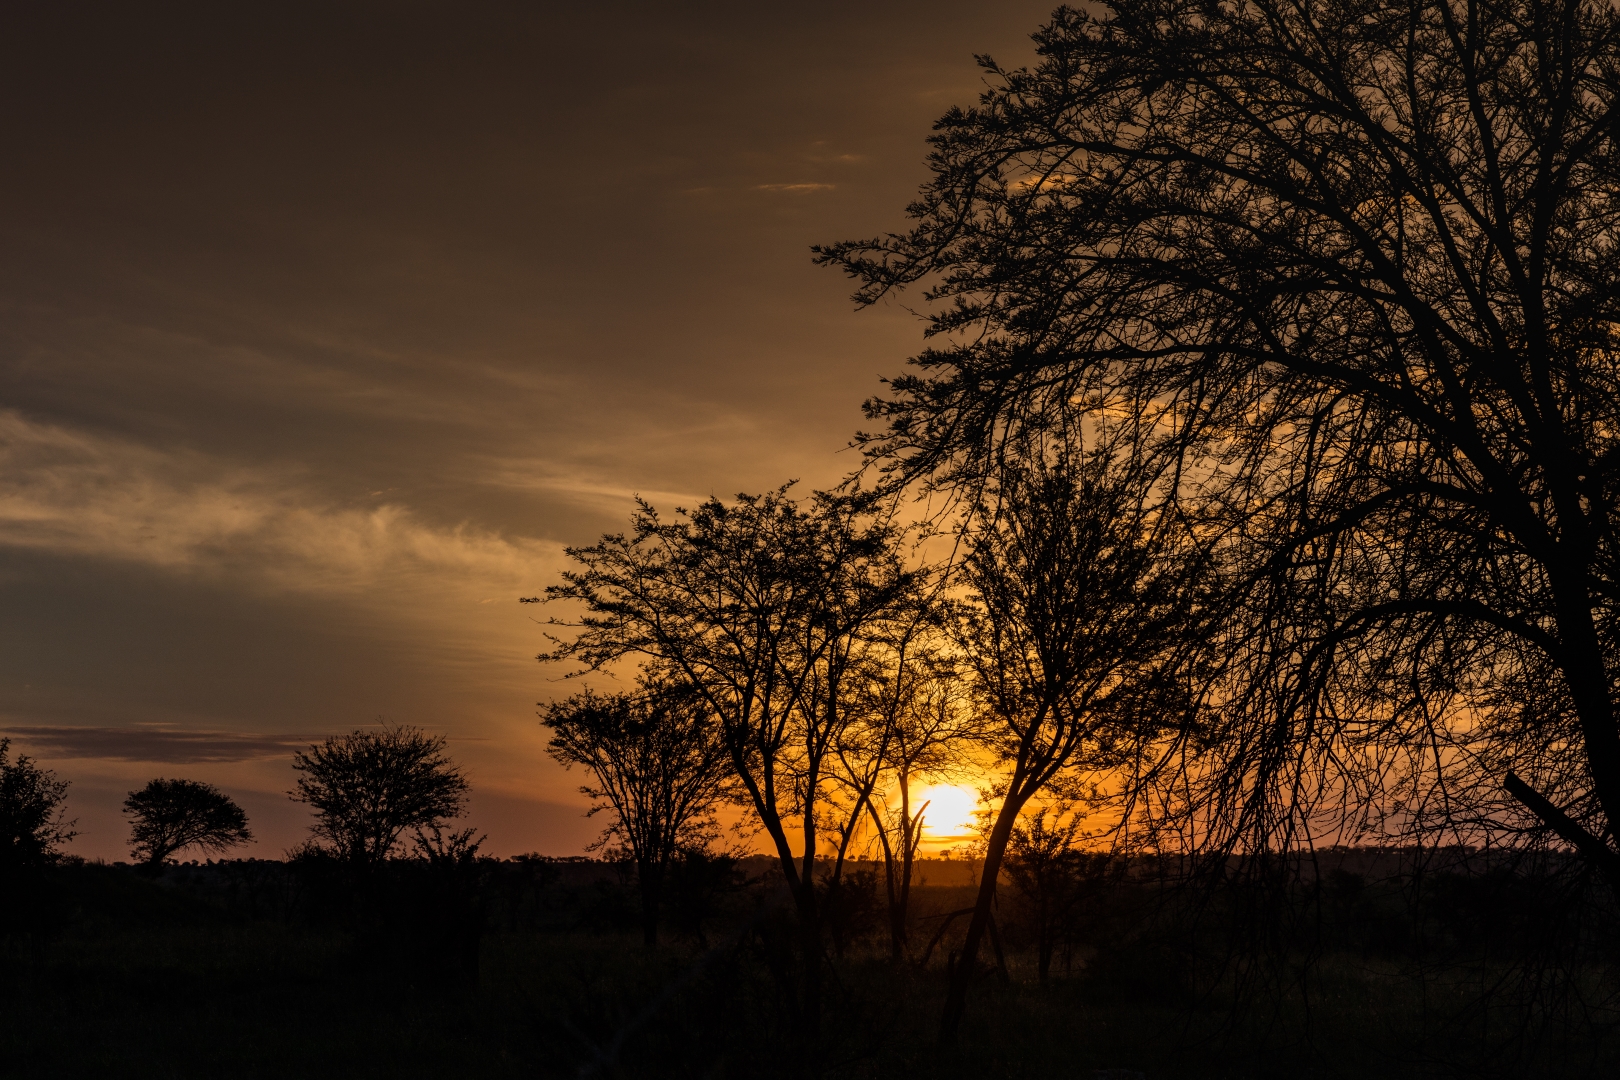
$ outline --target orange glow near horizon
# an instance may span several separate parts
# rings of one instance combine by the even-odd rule
[[[923,838],[925,844],[945,844],[962,840],[973,834],[975,823],[975,812],[982,809],[979,794],[973,789],[962,785],[935,784],[913,794],[912,805],[920,807],[925,803],[929,804],[923,812]]]

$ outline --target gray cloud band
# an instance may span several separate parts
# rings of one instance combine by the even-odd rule
[[[54,727],[36,726],[6,728],[0,734],[16,739],[30,754],[50,758],[99,759],[184,764],[208,762],[232,762],[284,755],[309,744],[308,738],[237,733],[95,727]]]

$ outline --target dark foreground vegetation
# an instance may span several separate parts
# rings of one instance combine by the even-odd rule
[[[1610,977],[1614,918],[1568,861],[1518,862],[1459,852],[1431,854],[1419,873],[1408,852],[1328,852],[1283,893],[1177,888],[1147,862],[1095,875],[1072,892],[1042,896],[1004,879],[998,920],[1003,963],[978,972],[971,1020],[953,1049],[934,1038],[948,973],[966,927],[942,917],[973,904],[975,863],[922,861],[913,894],[915,957],[893,963],[876,871],[857,862],[829,913],[821,1036],[806,1042],[796,1028],[792,899],[765,859],[678,860],[667,881],[664,944],[644,946],[642,904],[630,868],[582,860],[396,860],[361,881],[332,860],[232,861],[149,868],[66,864],[29,877],[7,913],[0,1059],[11,1076],[369,1076],[836,1077],[1609,1076],[1618,1065]],[[1262,933],[1277,964],[1235,963]],[[1041,937],[1052,942],[1049,981],[1038,979]]]

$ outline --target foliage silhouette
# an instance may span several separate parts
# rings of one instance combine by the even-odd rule
[[[179,851],[193,846],[209,852],[221,852],[252,839],[245,814],[235,802],[212,785],[185,779],[154,779],[138,792],[130,792],[124,803],[125,812],[131,819],[131,852],[134,857],[153,865],[160,864]]]
[[[8,871],[48,865],[61,858],[61,847],[75,836],[71,821],[65,821],[63,805],[69,784],[48,770],[40,769],[31,758],[21,755],[8,761],[10,740],[0,738],[0,868]]]
[[[1213,851],[1308,843],[1336,821],[1344,836],[1388,826],[1482,843],[1546,825],[1620,882],[1620,862],[1605,838],[1620,835],[1620,743],[1612,653],[1620,623],[1620,372],[1617,368],[1620,11],[1598,0],[1386,4],[1143,0],[1115,4],[1101,17],[1061,8],[1036,36],[1039,64],[1015,71],[984,61],[990,85],[977,108],[948,112],[934,134],[930,180],[903,235],[820,248],[819,256],[859,278],[861,304],[926,278],[937,340],[868,412],[886,425],[863,444],[894,480],[975,489],[1022,437],[1076,406],[1129,431],[1137,452],[1166,462],[1170,498],[1198,506],[1246,572],[1232,594],[1222,728],[1188,752],[1163,810],[1184,816]]]
[[[481,945],[488,921],[493,859],[479,855],[484,839],[471,828],[447,833],[437,824],[415,830],[411,858],[392,861],[396,888],[408,907],[394,932],[395,941],[414,975],[431,986],[476,986],[479,977]]]
[[[1006,879],[1024,909],[1021,913],[1035,940],[1037,979],[1042,984],[1049,982],[1053,960],[1059,949],[1074,945],[1086,905],[1117,872],[1124,862],[1105,853],[1080,850],[1076,845],[1082,821],[1073,804],[1061,801],[1025,816],[1011,831],[1005,865]]]
[[[553,732],[547,751],[564,766],[582,765],[595,779],[579,790],[595,801],[590,813],[608,810],[613,818],[595,847],[616,843],[635,863],[642,900],[644,941],[649,946],[656,944],[663,881],[678,852],[706,847],[715,830],[713,814],[718,804],[730,796],[725,747],[705,703],[687,686],[645,677],[636,694],[600,695],[587,691],[544,708],[542,722]]]
[[[830,812],[843,819],[832,828],[841,840],[831,871],[838,874],[847,850],[848,823],[865,815],[873,772],[863,769],[866,791],[842,803],[835,797],[851,788],[838,777],[838,747],[872,743],[852,732],[864,716],[846,708],[855,694],[867,651],[916,587],[920,576],[902,566],[898,545],[901,533],[870,494],[813,494],[803,507],[784,488],[759,496],[742,495],[732,505],[713,498],[686,514],[684,522],[665,522],[643,501],[633,518],[633,533],[606,536],[593,547],[567,549],[579,569],[564,572],[564,584],[547,588],[547,599],[580,602],[587,612],[543,661],[574,661],[594,670],[632,656],[651,660],[690,686],[714,720],[742,798],[764,829],[795,904],[799,932],[798,1016],[808,1036],[819,1026],[822,954],[821,916],[816,888],[818,843]],[[801,852],[795,857],[790,828]]]
[[[311,828],[313,839],[328,846],[337,857],[354,866],[375,865],[391,855],[407,830],[433,829],[462,814],[470,785],[445,752],[446,739],[411,726],[399,725],[335,735],[294,755],[293,768],[301,773],[291,797],[312,807],[318,818]]]
[[[709,945],[708,926],[720,912],[725,898],[740,891],[750,883],[740,867],[737,855],[703,846],[682,849],[671,864],[664,890],[670,924],[680,933],[690,936],[701,948]]]

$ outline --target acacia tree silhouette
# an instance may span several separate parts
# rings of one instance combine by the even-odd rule
[[[816,885],[819,840],[830,805],[826,797],[836,742],[860,715],[845,710],[866,645],[917,578],[900,564],[897,527],[875,516],[872,496],[814,494],[804,508],[784,488],[759,496],[741,496],[731,505],[712,498],[677,522],[666,522],[641,501],[630,534],[605,536],[599,544],[566,552],[580,568],[564,572],[564,584],[547,588],[546,599],[578,601],[586,613],[573,627],[576,635],[540,657],[542,661],[576,661],[597,669],[632,655],[652,659],[690,685],[717,724],[733,776],[773,845],[796,910],[799,940],[799,1019],[805,1035],[813,1039],[819,1027],[822,923]],[[846,813],[865,814],[858,801]]]
[[[589,813],[609,810],[614,817],[597,846],[617,840],[635,861],[642,900],[644,944],[656,945],[662,883],[674,857],[683,849],[707,846],[714,832],[713,814],[719,803],[730,796],[725,748],[703,702],[687,686],[645,677],[636,694],[599,695],[588,691],[546,706],[541,720],[553,733],[547,751],[564,766],[583,765],[595,779],[580,791],[597,802]]]
[[[446,737],[430,734],[412,726],[400,725],[336,735],[295,754],[292,767],[302,774],[289,797],[310,805],[318,815],[310,830],[317,840],[324,841],[339,858],[358,868],[373,866],[390,856],[406,830],[435,829],[463,812],[470,785],[445,752]]]
[[[129,793],[124,804],[125,813],[131,818],[131,854],[152,866],[160,865],[178,851],[195,846],[207,851],[219,852],[252,840],[245,813],[231,798],[209,784],[185,779],[154,779],[139,791]]]
[[[1303,842],[1325,818],[1365,830],[1373,801],[1410,829],[1446,827],[1465,839],[1540,819],[1620,884],[1620,747],[1613,648],[1620,622],[1616,500],[1620,485],[1620,232],[1620,11],[1600,0],[1412,0],[1392,4],[1120,0],[1102,18],[1063,8],[1035,36],[1040,63],[1015,72],[984,61],[990,84],[977,108],[948,112],[933,135],[932,173],[904,234],[819,248],[819,257],[859,278],[862,305],[926,277],[937,339],[867,412],[886,424],[862,442],[894,481],[975,488],[1024,433],[1077,406],[1133,429],[1137,452],[1173,464],[1180,499],[1219,519],[1231,557],[1247,569],[1225,628],[1232,664],[1219,724],[1180,777],[1179,813],[1198,813],[1210,847],[1256,851]]]

